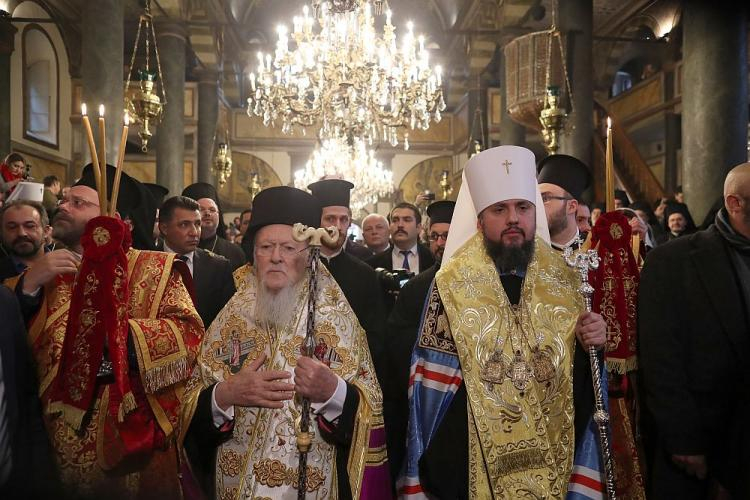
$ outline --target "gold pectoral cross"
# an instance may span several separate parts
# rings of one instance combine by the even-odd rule
[[[505,168],[506,170],[506,174],[510,175],[509,174],[509,168],[512,164],[512,162],[511,162],[506,159],[502,164]]]

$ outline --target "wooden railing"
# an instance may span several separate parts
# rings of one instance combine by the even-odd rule
[[[653,203],[661,197],[665,196],[665,190],[630,139],[616,116],[609,115],[607,109],[600,102],[595,101],[594,105],[596,118],[594,138],[594,160],[595,194],[596,200],[601,201],[605,199],[605,145],[606,120],[608,116],[613,120],[613,152],[615,173],[632,199],[638,199]]]

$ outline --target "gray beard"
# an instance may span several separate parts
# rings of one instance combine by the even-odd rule
[[[294,284],[288,286],[275,293],[268,290],[265,284],[261,281],[258,286],[256,298],[255,317],[256,322],[260,325],[267,325],[278,330],[282,330],[290,325],[299,306],[298,301],[298,297],[301,286],[301,282]]]

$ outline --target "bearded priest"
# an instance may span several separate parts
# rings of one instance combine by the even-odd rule
[[[309,293],[309,249],[306,243],[294,240],[291,226],[298,222],[317,228],[321,219],[321,205],[310,193],[284,186],[262,190],[253,201],[253,217],[245,237],[251,238],[255,264],[241,287],[212,323],[203,343],[191,394],[192,405],[186,408],[185,419],[192,419],[185,445],[193,470],[197,472],[207,493],[223,499],[256,498],[297,498],[299,452],[296,443],[302,397],[311,400],[313,440],[307,459],[307,498],[389,498],[389,485],[382,414],[382,394],[375,375],[365,333],[341,290],[325,266],[318,266],[315,320],[315,346],[313,358],[301,356],[307,325],[307,304]]]
[[[188,290],[192,285],[187,266],[168,253],[137,250],[131,247],[131,228],[150,229],[149,222],[138,217],[138,207],[143,206],[146,188],[123,172],[116,209],[120,217],[102,216],[92,164],[85,166],[80,179],[61,202],[53,223],[53,236],[67,248],[50,252],[7,286],[14,287],[29,325],[29,342],[37,369],[44,419],[60,472],[66,498],[106,498],[110,499],[179,498],[181,490],[177,448],[181,400],[195,363],[204,329]],[[112,198],[115,168],[107,164],[107,200]]]
[[[584,312],[576,274],[548,244],[544,213],[535,177],[534,153],[517,146],[500,146],[474,155],[465,168],[442,263],[428,295],[412,359],[410,393],[410,415],[405,473],[399,483],[401,496],[419,498],[564,498],[573,469],[575,441],[574,420],[573,354],[577,341],[586,346],[604,346],[606,325],[600,315]],[[592,391],[590,386],[577,389]]]

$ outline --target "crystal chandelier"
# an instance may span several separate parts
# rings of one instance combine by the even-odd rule
[[[384,167],[382,163],[375,159],[374,151],[367,148],[365,142],[360,140],[350,146],[343,139],[328,139],[322,141],[321,146],[315,150],[304,168],[295,172],[295,187],[305,190],[309,184],[325,178],[340,178],[351,182],[355,185],[351,193],[350,206],[353,214],[357,214],[368,205],[376,203],[382,197],[390,195],[393,191],[393,181],[392,172]]]
[[[349,141],[364,139],[370,145],[378,141],[387,141],[395,147],[399,142],[399,130],[403,136],[404,146],[408,150],[408,130],[427,130],[432,120],[439,122],[445,106],[442,89],[442,71],[440,67],[431,68],[424,37],[414,35],[413,24],[409,21],[405,36],[397,40],[390,10],[386,12],[386,19],[382,36],[376,32],[371,3],[366,0],[336,0],[332,3],[315,0],[316,17],[311,16],[307,5],[303,10],[303,16],[294,18],[291,39],[286,27],[280,26],[274,55],[258,53],[258,71],[250,75],[251,95],[248,99],[248,115],[262,117],[265,126],[280,125],[283,133],[291,133],[295,126],[302,127],[303,134],[306,127],[320,126],[319,139],[343,138]],[[376,11],[383,7],[383,0],[375,0]],[[318,33],[313,31],[316,21],[320,28]]]

